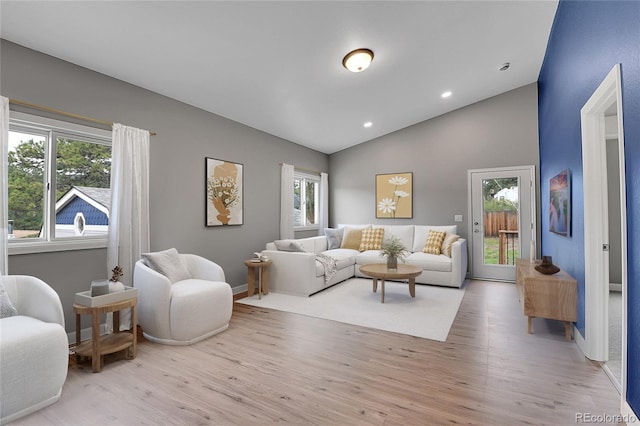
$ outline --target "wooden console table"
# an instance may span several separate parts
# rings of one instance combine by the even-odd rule
[[[127,359],[132,359],[136,357],[137,353],[137,296],[122,301],[91,307],[75,303],[73,307],[76,317],[76,346],[75,350],[77,361],[81,361],[83,357],[91,356],[93,372],[100,372],[103,366],[103,355],[126,350],[126,355]],[[92,315],[92,338],[81,343],[81,315]],[[109,312],[113,312],[113,333],[108,335],[100,336],[100,323],[101,315]],[[131,308],[131,320],[132,326],[130,331],[119,331],[120,321],[119,310]]]
[[[532,334],[532,318],[537,317],[563,321],[565,326],[565,336],[567,340],[571,341],[571,323],[577,320],[577,281],[563,270],[551,275],[544,275],[534,268],[541,261],[531,262],[525,259],[517,259],[516,264],[516,284],[524,315],[528,316],[528,333]]]

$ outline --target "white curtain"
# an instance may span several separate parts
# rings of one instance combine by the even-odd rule
[[[320,223],[319,235],[324,235],[324,229],[329,227],[329,197],[328,174],[323,172],[320,175],[320,218],[319,225]]]
[[[109,223],[107,258],[107,275],[111,277],[111,270],[118,264],[123,270],[121,281],[128,286],[133,286],[133,271],[135,262],[140,258],[142,253],[149,252],[150,242],[149,219],[149,132],[119,124],[113,124],[113,131],[111,177],[111,199]],[[129,328],[129,316],[126,314],[121,317],[122,328]],[[111,325],[111,320],[106,322]]]
[[[281,169],[281,206],[280,229],[280,239],[287,239],[294,238],[294,215],[293,217],[294,201],[293,187],[294,177],[294,167],[295,166],[283,163]]]
[[[9,99],[5,97],[0,97],[0,189],[0,275],[4,275],[8,274],[8,253],[7,244],[8,234],[7,230],[8,220],[8,143],[9,121]]]

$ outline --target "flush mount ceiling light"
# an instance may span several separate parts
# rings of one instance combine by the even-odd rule
[[[373,123],[369,121],[370,122],[366,122],[362,125],[364,126],[362,127],[369,128],[371,127]]]
[[[363,49],[357,49],[350,52],[345,56],[342,62],[343,66],[348,70],[352,72],[359,72],[363,71],[368,68],[374,57],[374,53],[369,49]]]
[[[445,91],[447,92],[443,92],[441,95],[442,98],[447,98],[451,96],[452,94],[452,92],[450,91]]]

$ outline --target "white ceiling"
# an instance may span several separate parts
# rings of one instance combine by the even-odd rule
[[[332,153],[521,86],[537,81],[558,1],[283,1],[1,1],[0,33],[2,38],[170,97],[324,153]],[[349,73],[340,64],[347,51],[364,47],[376,52],[371,68],[361,73]],[[505,61],[512,63],[508,72],[497,71]],[[449,90],[454,95],[444,100],[439,94]],[[369,129],[362,126],[367,120],[374,123]]]

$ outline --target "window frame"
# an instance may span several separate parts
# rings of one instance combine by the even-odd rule
[[[7,239],[8,255],[11,255],[102,248],[107,248],[108,235],[94,236],[55,237],[55,206],[57,169],[56,158],[57,140],[61,138],[71,139],[108,146],[112,145],[112,130],[106,130],[15,111],[10,111],[9,131],[17,131],[46,136],[45,149],[45,165],[43,187],[43,224],[42,229],[43,237],[35,239]],[[3,176],[4,180],[9,176]]]
[[[301,197],[300,201],[303,223],[303,225],[296,225],[294,222],[294,231],[320,230],[319,218],[321,209],[320,203],[322,202],[320,197],[321,183],[320,176],[295,170],[294,171],[294,182],[299,179],[302,183],[301,188],[306,188],[306,182],[309,181],[316,183],[315,200],[315,212],[316,224],[307,224],[306,216],[304,213],[306,210],[306,190],[301,191]],[[291,189],[294,190],[295,186]]]

